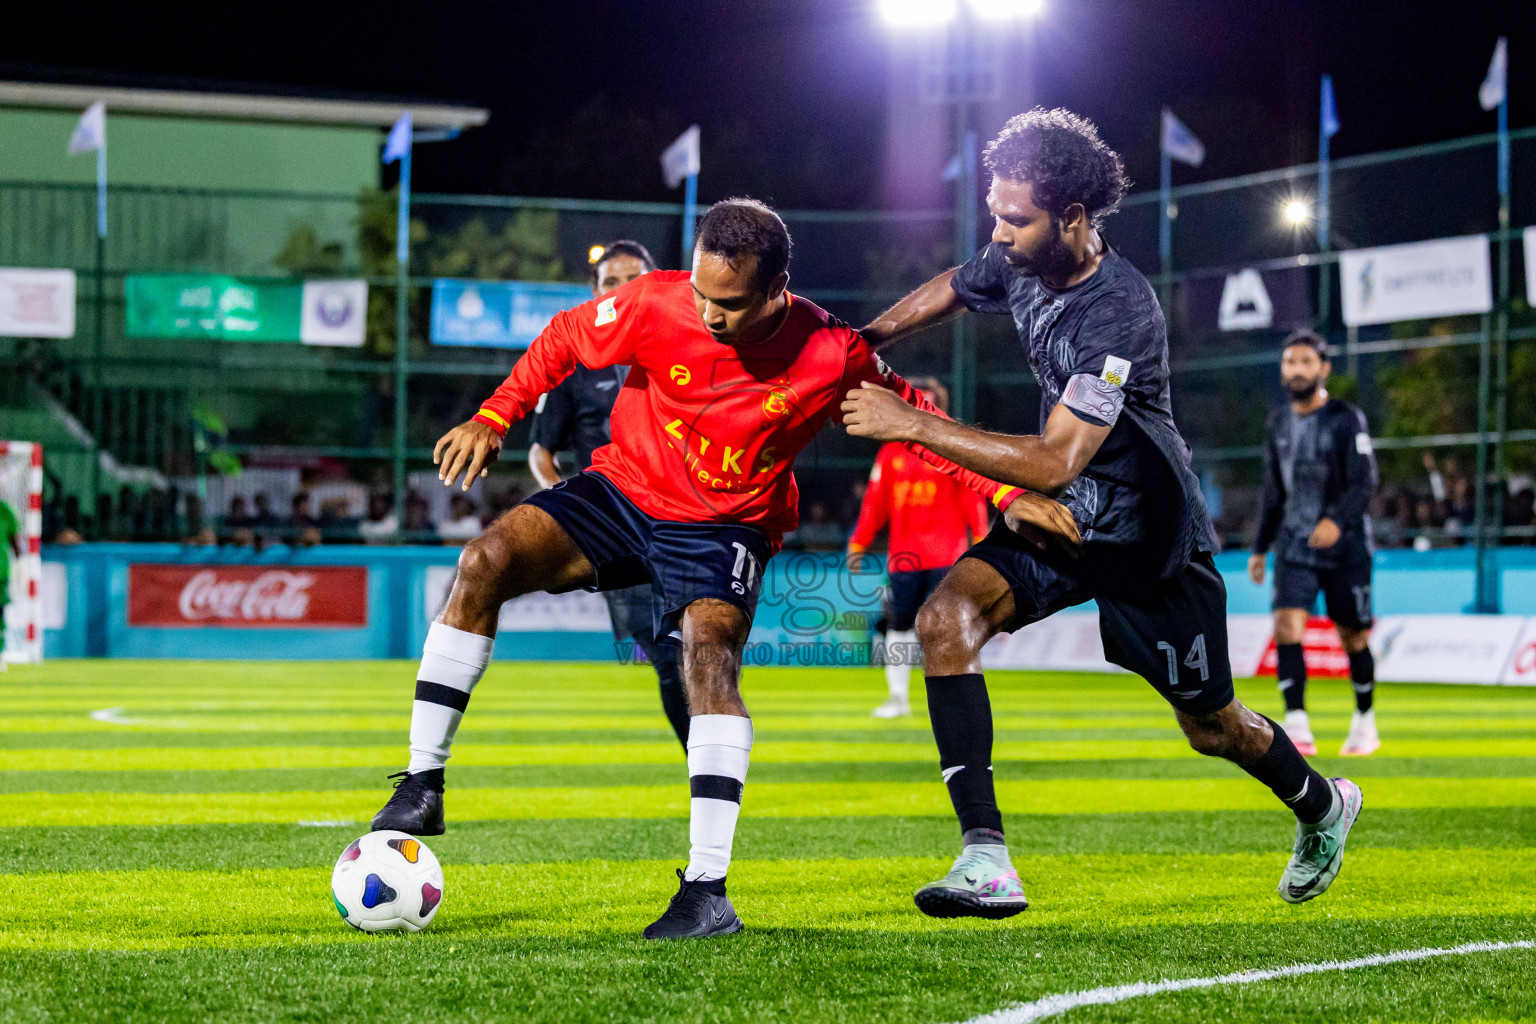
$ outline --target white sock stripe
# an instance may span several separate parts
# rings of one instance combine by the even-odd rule
[[[750,752],[744,749],[720,744],[695,744],[691,733],[687,756],[687,765],[690,776],[703,775],[714,775],[728,777],[744,783],[748,769]]]
[[[956,774],[960,771],[964,769],[964,765],[941,769],[942,780],[946,783]]]
[[[1306,778],[1304,782],[1303,786],[1299,792],[1294,797],[1284,799],[1288,803],[1295,803],[1304,797],[1308,790],[1310,783],[1310,778]]]
[[[1394,964],[1444,956],[1536,948],[1536,941],[1529,940],[1471,942],[1447,948],[1427,948],[1369,955],[1349,960],[1306,963],[1271,969],[1241,971],[1210,977],[1144,982],[1061,993],[1027,1003],[1019,1003],[969,1020],[964,1024],[1026,1024],[1062,1014],[1078,1007],[1115,1004],[1136,997],[1232,984],[1239,985],[1304,975]]]
[[[490,663],[495,637],[487,637],[454,628],[439,622],[432,622],[422,651],[482,671]]]
[[[750,751],[753,743],[753,729],[751,718],[731,715],[698,715],[690,718],[689,739],[688,745],[690,749],[700,745],[719,745]]]
[[[1282,691],[1286,690],[1294,686],[1295,681],[1291,679],[1286,679],[1278,681],[1278,688]]]

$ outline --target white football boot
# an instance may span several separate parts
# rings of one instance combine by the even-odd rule
[[[1357,711],[1353,714],[1349,733],[1340,751],[1341,756],[1367,756],[1377,751],[1381,746],[1374,717],[1374,708],[1370,711],[1362,712]]]
[[[1313,757],[1317,755],[1315,739],[1311,730],[1308,715],[1305,710],[1287,711],[1284,717],[1284,728],[1287,735],[1299,752],[1305,757]]]

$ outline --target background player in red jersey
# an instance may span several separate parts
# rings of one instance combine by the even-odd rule
[[[880,448],[848,548],[849,568],[856,568],[882,528],[889,526],[887,568],[889,583],[884,609],[884,652],[889,698],[872,712],[878,719],[910,715],[909,683],[912,664],[918,659],[919,645],[914,626],[918,610],[949,569],[973,541],[988,533],[988,509],[980,496],[953,477],[940,472],[896,442]],[[939,410],[948,412],[948,394],[935,378],[915,378],[910,382]]]
[[[681,640],[683,674],[689,706],[690,859],[667,911],[644,931],[647,938],[706,937],[741,930],[724,885],[752,741],[752,725],[739,692],[740,665],[767,561],[798,517],[793,461],[828,419],[840,419],[841,396],[864,382],[876,382],[920,408],[933,409],[909,384],[883,366],[857,332],[787,289],[790,239],[781,219],[763,203],[738,198],[714,205],[699,226],[692,273],[656,271],[556,317],[476,415],[441,438],[433,452],[445,484],[469,483],[498,457],[506,429],[580,364],[594,370],[623,363],[631,367],[611,416],[613,442],[595,451],[591,469],[525,500],[464,548],[449,599],[428,632],[413,706],[409,767],[372,827],[432,835],[443,832],[443,766],[470,695],[489,663],[499,607],[507,600],[531,591],[604,590],[650,581],[657,594],[657,635]],[[1030,525],[1076,540],[1076,527],[1058,503],[995,483],[913,447]]]

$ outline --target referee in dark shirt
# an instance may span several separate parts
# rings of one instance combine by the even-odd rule
[[[1275,552],[1273,615],[1278,658],[1277,677],[1286,708],[1285,729],[1299,750],[1311,756],[1316,749],[1305,706],[1306,670],[1302,645],[1306,624],[1320,591],[1348,658],[1357,707],[1341,755],[1368,756],[1380,747],[1374,716],[1374,660],[1368,644],[1372,618],[1371,592],[1372,542],[1367,507],[1378,480],[1366,419],[1356,406],[1330,397],[1325,386],[1331,368],[1324,339],[1310,331],[1299,331],[1285,339],[1280,374],[1291,401],[1273,411],[1267,422],[1262,516],[1248,572],[1255,583],[1264,583],[1267,551]]]
[[[536,481],[544,488],[553,487],[563,479],[557,455],[566,450],[573,454],[576,473],[590,467],[593,452],[611,441],[610,416],[629,368],[621,365],[594,371],[578,365],[574,373],[540,400],[531,422],[529,464]],[[682,686],[676,645],[656,643],[652,613],[652,590],[649,585],[604,592],[615,637],[620,641],[631,640],[642,649],[657,672],[664,712],[686,751],[690,715]],[[619,240],[605,246],[590,268],[594,297],[599,297],[657,268],[647,249],[637,241]]]

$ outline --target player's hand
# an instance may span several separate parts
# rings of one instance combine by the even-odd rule
[[[865,560],[868,556],[865,550],[849,547],[845,554],[845,565],[848,570],[856,572],[860,570]]]
[[[1340,540],[1341,530],[1337,523],[1329,518],[1325,517],[1320,519],[1309,538],[1308,546],[1314,549],[1328,548],[1333,546]]]
[[[439,479],[450,488],[462,471],[464,478],[462,490],[468,491],[477,476],[487,476],[490,466],[498,459],[504,440],[489,426],[474,419],[455,427],[438,440],[434,449],[433,461],[439,468]]]
[[[1057,501],[1036,493],[1026,492],[1013,500],[1004,512],[1005,523],[1012,531],[1044,550],[1052,542],[1074,557],[1081,553],[1082,539],[1077,525],[1066,506]]]
[[[1247,567],[1249,577],[1256,585],[1263,585],[1266,574],[1266,555],[1250,554]]]
[[[913,439],[923,413],[913,407],[892,391],[864,380],[859,388],[849,391],[841,406],[843,425],[849,434],[884,441],[904,441]]]

